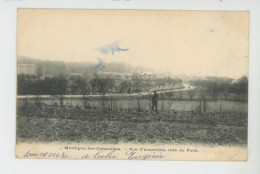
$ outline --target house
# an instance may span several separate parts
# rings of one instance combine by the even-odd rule
[[[36,75],[36,66],[32,64],[18,64],[17,71],[18,74],[23,74],[32,75]]]

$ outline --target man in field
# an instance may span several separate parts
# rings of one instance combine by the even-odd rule
[[[152,97],[152,111],[154,111],[154,106],[155,108],[156,113],[157,112],[158,100],[158,94],[157,96],[156,91],[154,91],[154,93]]]

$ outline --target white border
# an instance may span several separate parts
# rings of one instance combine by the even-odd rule
[[[110,174],[121,173],[169,173],[173,174],[178,173],[207,174],[211,173],[222,174],[228,174],[232,173],[239,174],[245,173],[252,174],[260,174],[260,110],[260,50],[260,1],[254,0],[196,0],[177,0],[173,1],[161,0],[98,0],[94,1],[86,0],[6,0],[0,0],[0,57],[1,61],[0,66],[0,160],[0,173],[7,174],[12,173],[27,174],[60,173],[67,174],[74,173],[106,173]],[[15,132],[16,102],[15,104],[16,90],[16,20],[17,8],[64,8],[87,9],[157,9],[180,10],[203,10],[250,11],[249,74],[249,141],[248,145],[249,155],[248,162],[195,162],[173,161],[107,161],[63,160],[23,160],[15,158]]]

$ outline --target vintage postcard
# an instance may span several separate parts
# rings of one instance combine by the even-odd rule
[[[118,160],[195,160],[228,161],[247,161],[248,113],[248,54],[249,32],[249,13],[244,11],[181,11],[159,10],[94,10],[60,9],[18,9],[17,14],[17,107],[16,140],[16,157],[20,158]]]

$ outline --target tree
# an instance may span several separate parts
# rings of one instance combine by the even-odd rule
[[[39,78],[40,77],[43,75],[42,64],[40,62],[36,70],[36,74]]]
[[[231,81],[223,81],[221,85],[220,90],[223,94],[225,98],[226,101],[228,98],[229,92],[230,94]]]
[[[93,83],[97,88],[97,92],[100,94],[104,95],[109,92],[113,92],[113,90],[115,86],[115,80],[111,78],[98,78],[94,80]]]
[[[119,92],[122,93],[126,93],[126,92],[129,88],[130,86],[131,88],[131,83],[129,81],[125,80],[126,81],[121,82],[119,88]]]
[[[166,80],[166,81],[169,87],[170,86],[171,86],[173,82],[172,78],[170,77],[169,76]]]
[[[219,84],[215,81],[208,81],[206,92],[207,90],[207,92],[210,96],[212,100],[217,100],[218,95],[219,91]]]
[[[106,78],[105,81],[107,84],[107,92],[113,93],[115,90],[115,83],[116,85],[115,79],[111,78]]]
[[[165,86],[165,80],[163,79],[158,79],[155,81],[156,87],[159,91],[160,87]]]
[[[66,94],[68,86],[68,81],[64,75],[63,74],[59,74],[61,75],[56,76],[52,79],[54,79],[54,86],[53,84],[55,94],[59,95],[60,103],[63,108],[64,104],[63,103],[64,99],[64,95]]]
[[[238,78],[240,79],[235,80],[231,83],[230,90],[233,93],[235,93],[237,98],[238,98],[239,95],[246,95],[247,97],[248,93],[248,78],[244,76],[245,77]]]
[[[36,76],[32,75],[20,74],[17,77],[17,91],[18,95],[27,95],[29,94],[34,95],[35,93],[35,83],[36,85],[35,81],[37,80]]]
[[[146,80],[148,81],[145,81],[143,85],[145,90],[148,91],[150,91],[152,88],[152,82],[150,80]]]
[[[19,75],[17,77],[17,93],[18,95],[22,95],[26,94],[27,91],[25,90],[29,88],[28,87],[26,83],[27,81],[27,76],[23,74]]]
[[[105,104],[106,96],[105,98],[106,93],[111,92],[112,92],[115,84],[115,80],[114,79],[106,78],[99,78],[97,81],[97,89],[98,93],[102,95],[101,97],[102,105],[103,109],[105,109]]]
[[[193,100],[193,98],[195,95],[195,91],[193,90],[189,90],[187,91],[189,96],[190,100]]]
[[[97,75],[94,75],[93,79],[90,81],[90,84],[92,89],[92,93],[95,94],[98,92],[98,86],[100,79]]]
[[[88,82],[87,78],[83,77],[79,79],[78,84],[79,90],[81,93],[81,94],[85,96],[86,95],[90,93],[89,85]]]
[[[82,77],[80,76],[72,76],[68,79],[70,80],[70,84],[69,84],[71,92],[73,95],[77,95],[79,91],[79,85],[81,84],[79,84]]]
[[[84,107],[87,108],[87,101],[86,94],[89,94],[90,90],[88,84],[87,78],[83,77],[81,77],[78,82],[78,85],[79,89],[83,96],[83,99]]]
[[[139,77],[135,77],[133,83],[133,88],[134,86],[133,92],[141,92],[142,90],[142,84],[143,82],[141,78]]]

